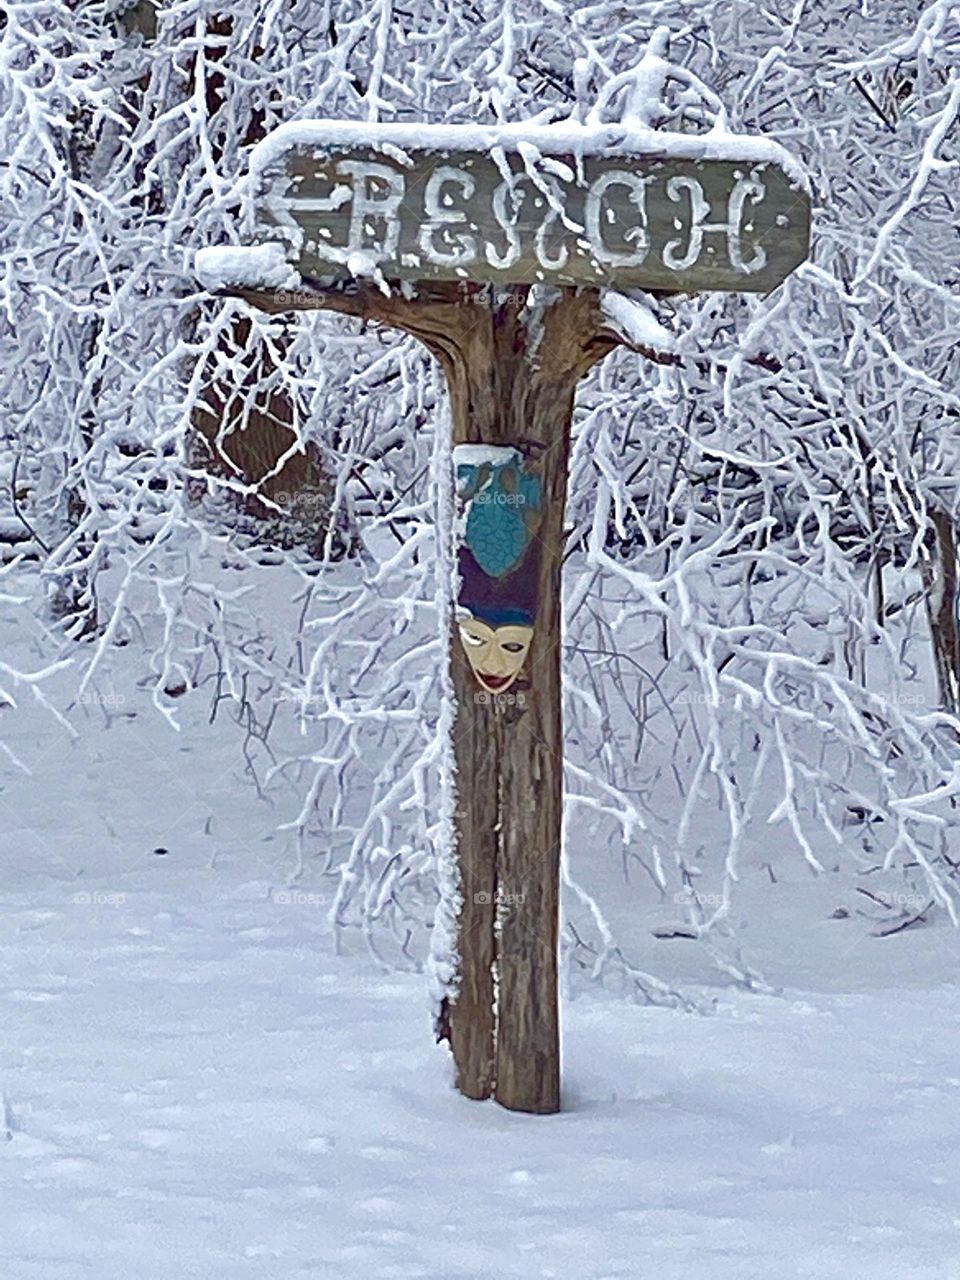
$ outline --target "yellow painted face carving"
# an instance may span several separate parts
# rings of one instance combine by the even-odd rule
[[[468,615],[460,620],[459,626],[461,638],[467,658],[481,686],[492,693],[504,692],[518,677],[532,640],[533,628],[527,625],[505,625],[494,628]]]

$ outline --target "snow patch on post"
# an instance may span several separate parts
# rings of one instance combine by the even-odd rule
[[[478,467],[484,464],[489,464],[494,467],[508,464],[523,459],[520,450],[514,446],[469,443],[455,446],[453,450],[453,466],[464,465]]]
[[[436,605],[443,650],[440,672],[441,704],[437,731],[440,783],[440,814],[435,842],[438,897],[426,967],[429,996],[436,1025],[439,1029],[444,1000],[455,1000],[459,987],[460,959],[457,944],[457,924],[462,906],[462,894],[456,843],[455,812],[457,803],[456,768],[453,735],[456,712],[456,702],[450,664],[450,642],[453,620],[453,609],[458,587],[455,554],[455,479],[452,444],[452,426],[448,401],[443,397],[444,408],[436,416],[436,439],[432,465],[432,484],[436,509]]]

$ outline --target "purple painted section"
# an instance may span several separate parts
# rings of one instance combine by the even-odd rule
[[[501,577],[493,578],[485,573],[468,547],[461,546],[458,553],[458,565],[461,581],[458,603],[475,617],[493,627],[505,625],[534,625],[536,620],[540,559],[540,543],[534,536],[529,543],[516,567]]]

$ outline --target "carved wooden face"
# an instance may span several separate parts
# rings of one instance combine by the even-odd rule
[[[480,685],[490,693],[502,693],[513,684],[521,670],[533,637],[533,627],[528,625],[502,625],[494,628],[471,616],[465,616],[459,622],[460,634],[466,656]]]

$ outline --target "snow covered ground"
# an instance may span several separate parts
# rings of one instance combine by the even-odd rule
[[[647,1280],[956,1280],[960,1275],[960,1021],[956,991],[958,935],[944,925],[873,939],[849,885],[813,879],[794,854],[773,885],[765,872],[744,873],[749,942],[783,995],[757,997],[720,983],[689,940],[656,941],[650,927],[671,917],[633,886],[639,959],[664,980],[713,983],[714,1015],[641,1007],[599,992],[574,993],[564,1002],[565,1112],[554,1118],[527,1117],[463,1100],[453,1091],[447,1052],[433,1045],[423,978],[377,970],[366,953],[336,955],[324,917],[331,883],[296,865],[276,832],[278,816],[244,778],[236,740],[198,715],[175,735],[142,694],[72,711],[83,732],[73,743],[43,709],[0,710],[6,740],[22,762],[0,761],[0,855],[4,900],[0,941],[0,1085],[6,1104],[0,1144],[0,1277],[4,1280],[326,1280]]]

